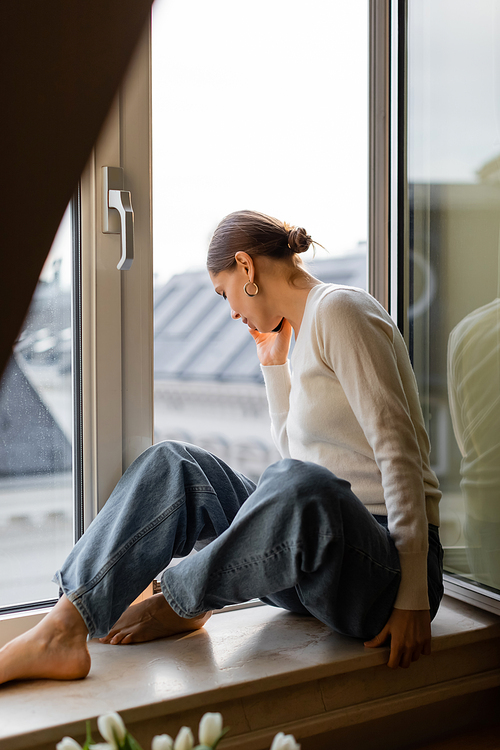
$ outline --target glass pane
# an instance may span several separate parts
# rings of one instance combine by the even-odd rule
[[[415,369],[433,447],[433,461],[444,495],[441,508],[443,538],[446,570],[494,589],[500,589],[500,293],[499,288],[500,196],[500,0],[414,0],[409,3],[408,159],[410,222],[410,274],[412,293],[409,312]]]
[[[367,0],[340,1],[235,0],[156,0],[153,9],[153,166],[155,294],[155,439],[182,439],[207,448],[255,480],[279,456],[271,440],[267,402],[253,340],[241,322],[232,321],[227,303],[215,294],[204,266],[209,240],[220,219],[234,210],[255,209],[303,227],[329,251],[319,249],[310,271],[323,280],[366,287],[367,188]]]
[[[0,608],[40,600],[57,598],[57,589],[51,581],[52,576],[71,548],[73,541],[71,332],[71,246],[70,213],[68,208],[44,267],[23,327],[0,385]]]

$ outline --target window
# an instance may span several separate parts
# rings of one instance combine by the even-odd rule
[[[404,186],[407,215],[405,226],[406,319],[404,323],[433,450],[431,456],[442,487],[441,518],[448,591],[494,611],[500,611],[500,445],[498,428],[500,416],[500,107],[498,70],[500,61],[500,3],[479,1],[420,0],[408,3],[407,32],[407,181]]]
[[[222,2],[189,4],[156,0],[154,35],[166,34],[153,48],[155,89],[163,89],[161,104],[155,104],[154,127],[155,277],[153,290],[152,221],[150,28],[145,29],[129,69],[81,179],[82,331],[81,393],[82,399],[82,468],[81,525],[86,528],[106,500],[125,468],[155,439],[182,437],[200,442],[256,478],[272,458],[267,411],[256,360],[247,360],[241,327],[229,320],[228,306],[206,287],[205,255],[211,233],[224,213],[250,206],[305,225],[314,238],[326,246],[328,254],[318,251],[313,272],[322,278],[373,289],[373,278],[366,279],[367,227],[376,220],[387,235],[387,201],[388,153],[373,163],[372,197],[385,196],[367,211],[368,94],[367,90],[368,28],[370,24],[372,83],[370,103],[372,132],[380,121],[378,92],[387,97],[386,62],[380,70],[372,61],[380,49],[385,56],[389,38],[383,4],[361,0],[350,3]],[[123,166],[126,189],[131,191],[135,217],[135,260],[130,271],[117,272],[120,237],[102,233],[101,167]],[[196,408],[201,392],[220,407],[221,386],[227,401],[237,402],[242,381],[250,398],[239,416],[229,411],[222,414],[223,429],[207,430],[206,414],[189,423],[182,418],[187,400]],[[221,325],[212,331],[229,355],[225,362],[211,362],[203,347],[188,352],[184,346],[206,308],[214,320],[220,314]],[[371,239],[371,277],[381,267],[384,287],[388,248]],[[197,307],[176,316],[187,278],[197,291]],[[232,434],[228,425],[252,423],[250,436]],[[176,348],[174,357],[163,339],[165,330]],[[153,372],[155,367],[155,431],[153,439]],[[155,70],[160,56],[165,55],[163,75]],[[154,333],[158,342],[156,361],[153,368]],[[183,434],[171,419],[180,417]],[[178,38],[185,40],[185,47],[175,46]],[[240,107],[252,101],[250,112]]]
[[[72,470],[73,433],[72,368],[72,253],[70,208],[63,219],[44,267],[28,313],[0,385],[0,611],[18,609],[33,602],[43,603],[55,599],[58,592],[50,581],[60,561],[67,555],[73,544],[73,520],[74,512]]]

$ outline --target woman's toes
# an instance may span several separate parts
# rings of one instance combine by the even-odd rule
[[[129,644],[135,642],[134,635],[134,631],[137,629],[132,629],[126,632],[122,631],[118,632],[111,638],[109,640],[110,645],[122,645]]]
[[[122,632],[119,632],[113,636],[109,642],[112,645],[116,645],[120,644],[123,640],[126,634]]]
[[[173,611],[166,601],[162,594],[157,594],[142,602],[132,606],[124,612],[107,636],[98,640],[102,643],[114,645],[136,643],[155,640],[202,627],[211,615],[211,611],[192,619],[183,619]]]
[[[110,643],[111,640],[116,633],[116,631],[110,631],[107,636],[97,639],[102,643],[106,643],[104,644]]]

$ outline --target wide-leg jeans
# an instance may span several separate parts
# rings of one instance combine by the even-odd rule
[[[92,638],[105,636],[129,605],[162,570],[161,589],[168,603],[181,617],[190,618],[197,614],[255,598],[298,613],[310,614],[338,632],[365,639],[373,638],[383,627],[390,615],[400,582],[399,558],[384,517],[372,515],[352,492],[349,483],[317,464],[285,458],[267,468],[257,485],[208,452],[188,443],[166,441],[150,447],[127,469],[103,508],[53,578],[80,613]],[[436,613],[442,594],[442,553],[437,527],[429,526],[428,582],[432,618]],[[173,557],[185,557],[177,565],[165,570]],[[195,548],[199,553],[186,557]]]

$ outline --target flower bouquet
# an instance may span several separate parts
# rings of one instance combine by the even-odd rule
[[[221,713],[205,713],[200,721],[198,733],[199,744],[195,745],[194,737],[190,727],[182,726],[175,739],[167,734],[154,736],[152,741],[151,750],[214,750],[230,728],[223,728],[223,719]],[[56,750],[142,750],[139,744],[128,731],[120,715],[114,712],[98,716],[98,728],[104,742],[95,743],[92,738],[90,727],[90,722],[87,722],[87,734],[86,741],[83,747],[71,737],[64,737],[56,746]],[[270,750],[300,750],[300,745],[296,743],[293,735],[286,735],[281,731],[274,737]]]

